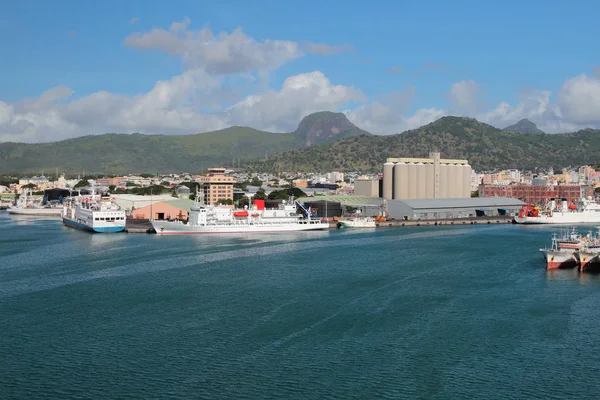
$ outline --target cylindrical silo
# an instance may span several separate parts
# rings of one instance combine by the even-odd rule
[[[383,186],[382,190],[383,198],[392,199],[393,191],[393,171],[394,163],[386,162],[383,166]]]
[[[440,182],[439,197],[440,199],[444,199],[449,198],[449,166],[446,164],[440,164]]]
[[[459,198],[464,197],[464,192],[463,187],[464,189],[463,178],[463,169],[462,164],[454,164],[453,168],[452,169],[452,174],[456,176],[456,186],[454,189],[454,197]]]
[[[417,170],[417,188],[416,199],[423,199],[427,198],[426,194],[427,190],[427,185],[426,168],[425,164],[419,162],[416,164]]]
[[[471,195],[471,183],[472,169],[470,165],[466,164],[465,163],[462,167],[463,171],[463,192],[465,196],[463,197],[470,197]]]
[[[429,199],[433,199],[434,197],[435,176],[434,175],[434,164],[432,163],[428,163],[424,165],[424,168],[426,172],[426,191],[425,198]]]
[[[408,163],[407,168],[408,166],[408,190],[407,194],[405,198],[412,199],[417,198],[418,182],[417,175],[417,165],[414,163]]]
[[[408,180],[407,169],[406,163],[402,162],[398,162],[394,167],[394,199],[406,199],[406,196],[408,184]]]

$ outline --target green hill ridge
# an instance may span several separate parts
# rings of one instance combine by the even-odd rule
[[[586,129],[575,133],[535,135],[504,131],[471,118],[457,117],[445,117],[419,128],[399,134],[384,136],[361,135],[337,141],[329,144],[291,150],[275,155],[264,161],[250,163],[248,167],[256,171],[296,171],[300,172],[341,170],[347,171],[380,172],[387,157],[422,157],[433,151],[440,151],[445,158],[467,159],[475,170],[480,171],[514,168],[533,170],[552,166],[563,167],[597,163],[600,153],[600,130]]]
[[[181,171],[198,172],[208,167],[225,165],[230,166],[244,165],[244,161],[261,159],[269,155],[312,144],[324,144],[336,139],[367,133],[354,126],[343,113],[318,112],[304,118],[296,131],[289,133],[271,133],[247,127],[236,126],[217,131],[187,135],[104,134],[80,137],[57,142],[32,144],[6,142],[0,144],[0,173],[23,173],[57,169],[69,172],[104,173],[177,172]]]

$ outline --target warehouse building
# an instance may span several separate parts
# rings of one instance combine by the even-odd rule
[[[441,159],[439,153],[431,153],[429,158],[388,158],[383,166],[383,179],[382,196],[386,199],[434,199],[457,198],[468,198],[471,194],[471,176],[472,170],[467,160]]]
[[[492,198],[476,198],[401,200],[387,200],[387,211],[389,216],[395,219],[429,220],[472,218],[490,216],[512,216],[517,215],[520,209],[525,203],[517,199],[501,197],[496,197]]]
[[[381,214],[384,207],[383,204],[384,200],[378,197],[368,196],[346,195],[330,195],[326,196],[307,197],[299,198],[298,201],[302,204],[312,203],[318,201],[334,203],[341,207],[341,215],[347,215],[357,213],[359,213],[364,216],[376,216]]]

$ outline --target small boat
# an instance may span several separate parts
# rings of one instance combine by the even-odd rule
[[[339,228],[375,228],[377,225],[375,218],[369,217],[352,217],[348,218],[342,218],[338,219],[338,224],[337,224]]]

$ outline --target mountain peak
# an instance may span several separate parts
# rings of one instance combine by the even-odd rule
[[[536,124],[525,118],[526,119],[522,119],[515,124],[502,129],[504,131],[514,132],[517,133],[533,135],[545,134],[546,133],[537,128]]]
[[[349,121],[345,114],[325,111],[310,114],[304,117],[299,124],[298,127],[292,134],[305,140],[305,145],[308,146],[318,143],[324,143],[350,136],[368,133],[361,130]]]

